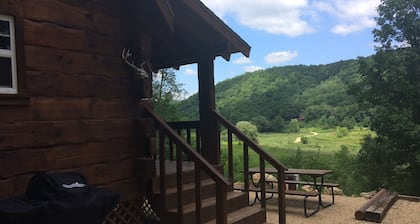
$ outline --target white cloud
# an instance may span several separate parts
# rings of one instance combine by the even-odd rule
[[[289,61],[293,59],[298,56],[298,52],[296,51],[292,51],[288,50],[290,51],[284,51],[274,52],[269,54],[265,56],[265,59],[266,63],[271,64],[278,64]]]
[[[332,33],[344,35],[360,31],[366,29],[370,29],[374,27],[376,23],[373,17],[377,16],[377,8],[380,3],[380,0],[321,0],[313,3],[314,7],[318,11],[327,13],[331,16],[337,21],[331,29]]]
[[[296,36],[312,32],[313,30],[307,21],[304,20],[305,10],[308,6],[308,0],[261,0],[257,1],[253,0],[241,0],[240,2],[231,0],[203,0],[204,3],[215,12],[218,16],[222,18],[227,15],[231,15],[235,19],[241,24],[250,28],[265,31],[269,33],[286,35],[291,36]]]
[[[319,22],[328,22],[331,32],[344,35],[366,29],[370,29],[376,25],[373,17],[377,15],[376,9],[381,0],[257,0],[242,0],[238,1],[230,0],[202,0],[206,5],[216,13],[222,19],[229,16],[234,19],[242,25],[254,29],[259,30],[278,35],[297,36],[315,32],[315,27],[319,27]],[[328,15],[328,19],[321,21],[322,15]]]
[[[241,57],[233,61],[234,64],[248,64],[252,62],[249,58],[242,56],[244,57]]]
[[[258,66],[252,65],[250,66],[246,66],[245,69],[246,72],[253,72],[259,70],[263,70],[264,68]]]
[[[189,68],[187,68],[184,70],[184,74],[194,76],[192,75],[197,75],[197,71],[193,69]]]

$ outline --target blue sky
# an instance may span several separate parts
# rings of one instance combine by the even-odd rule
[[[238,0],[201,0],[209,8],[251,46],[251,56],[247,58],[240,54],[234,54],[229,62],[220,57],[215,60],[215,83],[246,73],[275,66],[296,65],[300,64],[309,65],[327,64],[341,60],[354,59],[360,56],[368,56],[374,54],[374,45],[372,31],[375,26],[376,7],[380,4],[380,0]],[[183,84],[188,96],[198,92],[197,65],[187,65],[180,68],[176,73],[178,82]]]

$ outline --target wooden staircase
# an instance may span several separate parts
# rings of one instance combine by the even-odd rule
[[[176,166],[175,161],[166,161],[166,187],[167,187],[165,200],[166,208],[163,212],[162,206],[163,200],[159,191],[159,179],[159,167],[157,164],[157,175],[153,180],[153,205],[159,205],[155,208],[163,219],[161,223],[196,223],[195,187],[194,176],[194,164],[191,162],[183,162],[182,195],[182,201],[183,205],[182,214],[178,214],[177,201],[177,183]],[[227,194],[227,199],[226,206],[228,214],[228,223],[243,224],[256,224],[265,223],[265,213],[264,209],[257,207],[252,207],[248,205],[248,197],[246,193],[240,192],[235,192],[230,190]],[[201,217],[202,223],[216,223],[216,189],[215,182],[206,175],[202,173],[201,184]]]

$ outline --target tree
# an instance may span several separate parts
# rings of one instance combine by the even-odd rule
[[[252,140],[258,143],[258,139],[257,138],[258,136],[257,127],[250,122],[248,121],[239,121],[236,125],[236,127],[248,137]]]
[[[164,120],[170,121],[177,120],[179,117],[177,110],[178,105],[177,100],[181,98],[185,91],[182,84],[177,83],[175,72],[171,69],[162,69],[157,73],[153,73],[153,82],[152,86],[153,92],[153,99],[155,112],[159,114]]]
[[[356,92],[361,105],[370,113],[371,129],[377,133],[377,137],[366,137],[358,156],[358,166],[360,170],[361,180],[366,186],[375,187],[382,186],[392,188],[400,193],[420,195],[420,190],[418,186],[420,179],[420,147],[419,143],[420,129],[420,25],[420,0],[383,0],[378,8],[379,15],[376,19],[377,27],[373,32],[375,41],[380,44],[375,55],[370,58],[359,58],[360,70],[362,79]]]
[[[265,116],[259,115],[251,119],[251,122],[257,126],[259,132],[267,132],[271,131],[272,127],[271,123]]]

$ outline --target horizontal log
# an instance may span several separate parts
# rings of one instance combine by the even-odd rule
[[[133,121],[129,119],[108,119],[106,120],[90,120],[68,121],[56,121],[34,122],[23,122],[7,124],[0,124],[0,151],[25,148],[48,147],[56,145],[76,144],[85,142],[104,141],[115,139],[134,139],[133,126]]]
[[[89,98],[58,98],[32,97],[32,107],[33,119],[38,121],[59,120],[74,120],[97,119],[114,119],[131,117],[134,109],[134,106],[130,99],[121,99],[117,98],[113,99]]]
[[[88,30],[92,27],[92,23],[91,14],[87,7],[82,7],[68,4],[64,2],[60,1],[33,0],[32,0],[28,1],[22,1],[24,14],[25,18],[28,18],[39,21],[46,21],[56,23],[65,26],[72,27],[76,27],[82,29]]]
[[[364,220],[365,218],[366,213],[366,209],[375,202],[378,198],[382,197],[383,193],[384,195],[386,191],[387,190],[383,188],[379,191],[369,200],[357,210],[356,210],[355,214],[355,218],[358,220]]]
[[[15,14],[17,10],[16,8],[17,4],[16,5],[16,0],[4,0],[0,1],[0,13],[9,14]]]
[[[398,197],[399,199],[411,201],[416,202],[420,202],[420,197],[416,196],[404,195],[399,195]]]
[[[127,67],[122,62],[119,54],[112,57],[108,57],[104,56],[72,51],[55,49],[35,46],[26,46],[25,49],[26,65],[28,70],[47,72],[58,72],[70,74],[86,74],[99,75],[114,78],[127,78],[128,76]]]
[[[127,179],[129,180],[124,180],[104,185],[100,185],[96,187],[101,188],[102,188],[114,191],[120,193],[120,201],[138,200],[138,199],[143,197],[145,191],[144,186],[145,186],[144,182],[141,181],[136,179]]]
[[[26,75],[29,85],[31,94],[34,96],[44,96],[67,97],[102,97],[107,98],[111,96],[113,97],[128,98],[134,90],[132,81],[127,76],[125,80],[121,78],[117,79],[95,75],[89,75],[67,74],[56,72],[44,72],[28,71]]]
[[[86,167],[81,168],[81,172],[88,176],[90,184],[95,185],[104,185],[127,179],[131,179],[135,178],[134,167],[134,158],[132,159],[117,161],[110,163],[97,164]]]
[[[25,28],[25,43],[30,45],[39,46],[83,52],[90,52],[94,54],[103,54],[112,56],[119,55],[128,41],[123,39],[123,35],[119,35],[118,37],[114,37],[107,35],[101,35],[91,32],[75,28],[71,28],[52,23],[34,21],[26,19],[24,22]]]
[[[16,176],[8,179],[0,180],[0,200],[3,199],[23,194],[25,193],[27,184],[28,184],[30,179],[31,179],[33,174],[26,174],[24,175]]]
[[[131,3],[119,3],[117,4],[109,2],[106,3],[102,1],[101,3],[96,2],[92,2],[91,6],[92,12],[92,29],[96,32],[113,36],[132,36],[129,32],[129,27],[135,27],[139,30],[142,30],[142,27],[138,24],[134,24],[130,14],[128,10],[130,7]]]
[[[31,108],[28,106],[1,106],[0,113],[0,123],[10,123],[22,121],[29,121],[32,119]]]
[[[0,171],[0,179],[4,179],[23,174],[28,173],[67,169],[77,169],[80,167],[92,166],[98,164],[113,163],[115,167],[116,161],[127,160],[127,159],[134,160],[134,156],[136,148],[132,141],[122,140],[112,140],[105,142],[99,142],[60,146],[37,149],[29,149],[9,151],[4,151],[0,152],[0,164],[2,164]],[[131,174],[134,176],[134,167]],[[118,166],[114,169],[119,170]]]
[[[366,209],[365,216],[365,220],[380,223],[378,222],[382,222],[383,218],[385,217],[387,212],[398,198],[398,197],[397,193],[387,191],[379,198]]]

